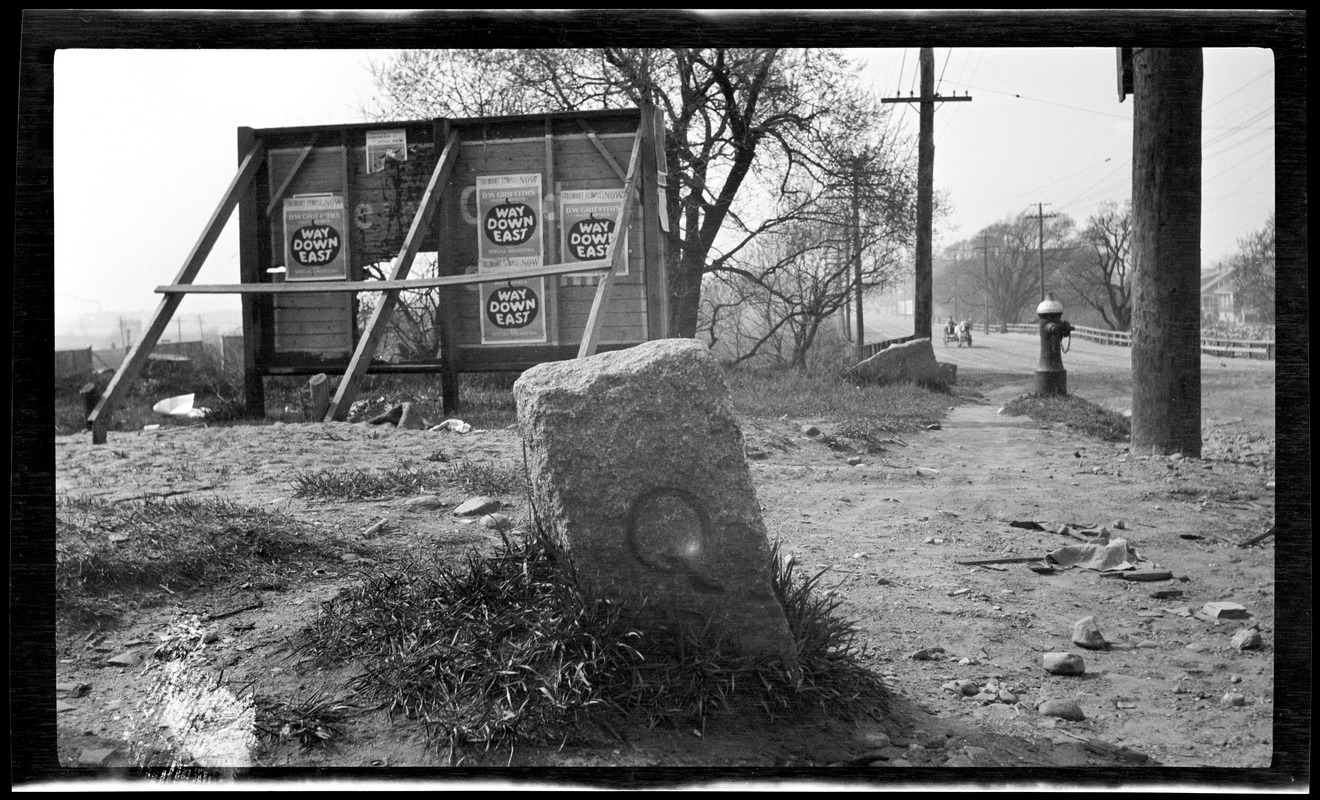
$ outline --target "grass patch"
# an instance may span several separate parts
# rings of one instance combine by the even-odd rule
[[[770,713],[819,706],[845,716],[878,714],[887,699],[881,681],[859,665],[851,624],[837,616],[839,601],[816,595],[817,576],[803,580],[775,549],[773,579],[799,650],[799,675],[790,675],[780,663],[753,662],[738,656],[711,631],[653,622],[644,629],[619,605],[583,591],[559,548],[537,535],[504,540],[489,557],[471,551],[461,569],[441,563],[414,563],[398,571],[378,573],[324,606],[318,619],[305,633],[310,649],[326,662],[358,659],[366,668],[349,687],[384,703],[388,711],[423,721],[434,745],[448,744],[453,762],[457,748],[468,743],[492,746],[565,741],[579,725],[597,713],[621,714],[650,724],[702,725],[709,714],[743,700]]]
[[[306,499],[337,500],[362,500],[404,496],[436,491],[447,485],[454,484],[473,494],[498,495],[526,494],[526,477],[521,467],[511,462],[486,463],[461,459],[452,462],[441,450],[422,459],[427,462],[447,464],[443,467],[416,465],[405,459],[388,468],[368,471],[356,467],[298,472],[292,478],[295,496]]]
[[[943,419],[950,404],[951,397],[946,393],[907,383],[878,386],[856,386],[831,373],[794,370],[756,370],[730,369],[726,373],[734,409],[741,416],[753,418],[777,418],[787,415],[793,418],[837,420],[855,434],[854,438],[916,431]]]
[[[510,462],[494,463],[473,462],[464,458],[450,465],[449,473],[452,480],[470,493],[485,495],[522,495],[528,492],[526,474],[521,466]]]
[[[299,498],[334,500],[361,500],[410,495],[437,489],[446,483],[448,475],[445,471],[423,466],[416,466],[407,461],[401,461],[394,466],[381,470],[366,471],[359,468],[331,469],[297,472],[293,476],[294,495]]]
[[[1130,440],[1130,420],[1121,414],[1072,395],[1041,397],[1026,395],[1014,399],[1003,406],[1003,413],[1016,416],[1027,416],[1041,423],[1060,423],[1094,438],[1110,442],[1125,442]]]
[[[325,747],[343,734],[343,726],[349,714],[360,710],[317,691],[308,697],[291,702],[260,694],[254,696],[255,716],[255,728],[258,734],[269,741],[297,740],[303,749]]]
[[[62,497],[56,502],[56,608],[68,621],[90,621],[115,604],[104,602],[118,595],[158,594],[161,586],[177,591],[230,574],[320,556],[330,544],[304,537],[305,525],[287,515],[263,509],[254,509],[219,499],[110,503],[98,499]],[[131,598],[138,603],[146,598]]]

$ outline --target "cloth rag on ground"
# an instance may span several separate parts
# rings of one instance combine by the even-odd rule
[[[1141,560],[1135,549],[1129,547],[1125,539],[1110,539],[1110,532],[1102,527],[1095,539],[1085,544],[1069,545],[1046,554],[1046,562],[1065,567],[1077,567],[1099,571],[1128,570],[1137,568],[1133,562]]]

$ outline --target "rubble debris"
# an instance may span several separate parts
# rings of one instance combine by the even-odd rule
[[[915,660],[939,660],[945,652],[944,648],[940,646],[933,646],[935,647],[923,648],[918,650],[909,655],[910,659]]]
[[[1049,673],[1059,675],[1080,675],[1085,673],[1085,666],[1083,658],[1078,654],[1059,652],[1043,653],[1042,660],[1042,666]]]
[[[1177,599],[1182,597],[1184,593],[1182,590],[1174,589],[1167,589],[1163,590],[1158,590],[1150,593],[1150,597],[1157,599]]]
[[[940,475],[940,471],[936,469],[924,467],[916,467],[916,475],[919,477],[935,477]]]
[[[1043,716],[1055,717],[1070,721],[1083,721],[1086,717],[1078,704],[1072,701],[1064,700],[1044,700],[1037,707],[1037,713]]]
[[[1223,707],[1240,707],[1246,705],[1246,697],[1240,693],[1231,692],[1223,695],[1220,702]]]
[[[1245,618],[1250,616],[1248,611],[1243,605],[1228,601],[1213,601],[1205,604],[1201,610],[1208,616],[1217,619],[1230,619]]]
[[[134,667],[139,665],[145,660],[145,656],[140,652],[127,651],[111,658],[105,662],[110,665],[125,667]]]
[[[423,495],[417,497],[411,498],[404,502],[404,507],[411,510],[430,510],[442,508],[447,502],[437,495]]]
[[[1135,569],[1128,571],[1115,571],[1102,573],[1099,577],[1106,578],[1119,578],[1130,581],[1147,582],[1151,582],[1169,580],[1173,578],[1172,572],[1162,570],[1142,570]]]
[[[820,436],[821,430],[816,425],[805,424],[800,427],[800,431],[804,434],[810,437]]]
[[[56,692],[58,697],[78,698],[87,694],[91,688],[88,684],[73,682],[67,683],[56,683]]]
[[[1235,633],[1230,641],[1230,645],[1240,652],[1249,649],[1256,649],[1260,647],[1262,641],[1258,630],[1254,628],[1244,628]]]
[[[1077,621],[1074,626],[1072,636],[1073,644],[1089,649],[1105,649],[1110,645],[1104,638],[1093,616],[1087,616]]]
[[[453,510],[453,515],[468,517],[483,515],[499,509],[502,505],[499,500],[486,496],[477,496],[464,501]]]
[[[116,748],[96,748],[94,749],[86,749],[81,752],[78,758],[78,766],[85,767],[106,767],[116,752]]]

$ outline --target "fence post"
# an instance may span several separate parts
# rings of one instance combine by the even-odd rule
[[[83,399],[85,411],[84,419],[86,429],[91,429],[93,423],[90,417],[101,397],[101,393],[97,388],[96,383],[94,381],[86,383],[79,392]]]
[[[325,373],[320,373],[309,379],[307,387],[310,397],[310,417],[311,421],[323,420],[329,405],[330,400],[328,378]]]

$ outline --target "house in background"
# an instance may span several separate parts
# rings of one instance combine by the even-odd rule
[[[1249,324],[1259,322],[1259,316],[1256,307],[1243,303],[1235,287],[1231,270],[1221,270],[1214,272],[1202,273],[1200,298],[1201,308],[1201,316],[1203,323]]]

